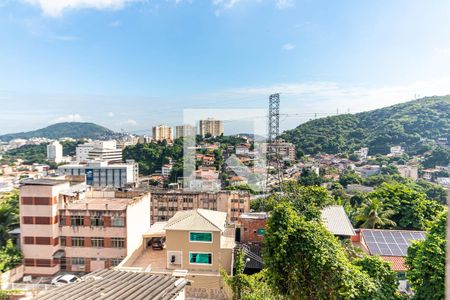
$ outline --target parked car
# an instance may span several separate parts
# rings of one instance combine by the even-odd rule
[[[79,277],[76,276],[71,274],[65,274],[57,276],[56,277],[52,279],[51,284],[54,285],[61,285],[75,282],[79,280]]]
[[[153,238],[151,243],[152,249],[157,250],[157,249],[162,250],[164,249],[165,243],[165,237],[160,237],[162,238]]]

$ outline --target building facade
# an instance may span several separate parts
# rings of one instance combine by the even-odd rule
[[[114,192],[101,192],[91,191],[84,183],[72,186],[68,181],[48,179],[26,181],[20,188],[20,211],[21,249],[24,256],[25,273],[37,276],[50,276],[60,271],[75,272],[89,272],[118,265],[123,258],[127,256],[128,252],[135,249],[141,243],[142,235],[150,226],[150,193],[144,193],[139,195]]]
[[[58,170],[61,175],[81,176],[85,175],[87,184],[96,187],[116,187],[114,188],[131,187],[135,186],[138,182],[139,170],[138,164],[130,160],[125,163],[109,164],[106,162],[90,162],[86,164],[71,164],[60,166],[59,165]]]
[[[110,140],[108,141],[94,141],[89,143],[81,144],[76,147],[76,161],[80,163],[84,163],[92,160],[113,161],[122,161],[122,150],[117,148],[117,142],[114,140]]]
[[[63,161],[63,148],[61,144],[57,141],[53,141],[47,145],[47,160],[51,162],[59,163]]]
[[[278,141],[278,142],[270,144],[264,143],[262,144],[260,149],[262,150],[263,154],[266,154],[268,149],[273,153],[278,153],[276,154],[280,156],[282,160],[294,161],[296,158],[296,150],[295,146],[291,143],[282,141]]]
[[[153,224],[159,221],[167,221],[177,213],[175,212],[201,208],[206,209],[228,213],[227,214],[229,222],[236,222],[240,214],[248,212],[250,209],[250,204],[251,196],[249,192],[245,191],[230,191],[208,192],[201,192],[181,190],[160,189],[152,190],[151,211],[151,223]]]
[[[188,136],[192,136],[195,137],[197,133],[197,129],[195,126],[189,125],[179,125],[181,126],[176,126],[176,138],[180,138]]]
[[[165,140],[170,142],[171,141],[173,140],[173,130],[171,127],[164,125],[157,125],[159,126],[154,126],[152,130],[153,136],[153,140],[156,141],[161,141]]]
[[[199,121],[200,133],[201,137],[202,136],[210,135],[214,137],[224,134],[224,128],[223,121],[219,120],[216,120],[212,118],[208,118],[208,119]]]

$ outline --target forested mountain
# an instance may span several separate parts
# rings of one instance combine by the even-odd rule
[[[282,134],[282,138],[295,144],[300,153],[310,154],[325,153],[331,154],[351,152],[362,147],[369,147],[369,154],[384,154],[389,153],[389,147],[396,145],[402,145],[410,155],[425,152],[439,138],[447,138],[450,142],[450,95],[442,96],[428,97],[388,107],[367,112],[334,116],[312,120]]]
[[[43,137],[53,139],[68,137],[77,139],[82,138],[98,139],[112,137],[116,135],[115,132],[104,127],[93,123],[77,122],[65,122],[51,125],[47,127],[33,131],[2,135],[0,137],[0,141],[5,141],[7,142],[13,139],[20,138],[27,139],[35,137]]]

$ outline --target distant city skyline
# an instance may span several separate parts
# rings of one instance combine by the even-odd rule
[[[11,1],[0,0],[0,104],[0,134],[28,131],[65,121],[93,122],[114,130],[151,135],[152,126],[164,123],[173,127],[183,124],[183,109],[200,108],[267,108],[269,93],[281,92],[281,114],[281,130],[290,129],[312,118],[339,113],[366,111],[426,96],[450,94],[450,3],[442,1],[377,1],[372,3],[352,1],[250,0],[192,1],[174,0],[135,1],[73,0],[58,1],[38,0]],[[242,127],[225,125],[225,134],[243,132]]]

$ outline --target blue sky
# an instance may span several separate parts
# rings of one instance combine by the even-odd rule
[[[183,108],[267,108],[268,94],[281,92],[281,111],[290,116],[283,116],[281,125],[283,129],[291,128],[313,117],[340,112],[358,112],[410,100],[417,96],[450,94],[450,1],[379,0],[375,1],[258,0],[0,0],[0,133],[14,132],[33,129],[61,121],[92,121],[114,129],[147,134],[152,125],[163,123],[174,125],[182,123]]]

